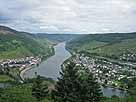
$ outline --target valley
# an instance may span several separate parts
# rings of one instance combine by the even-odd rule
[[[10,28],[4,27],[0,27],[0,41],[1,41],[0,45],[1,49],[0,56],[0,85],[2,87],[11,87],[17,84],[22,85],[26,83],[25,87],[30,85],[26,84],[27,82],[31,84],[34,79],[38,75],[45,77],[44,82],[49,83],[49,87],[53,88],[55,83],[60,75],[62,68],[67,66],[67,63],[74,62],[75,64],[89,70],[97,80],[96,81],[100,84],[102,92],[105,97],[111,97],[115,95],[121,99],[125,97],[126,93],[129,88],[129,83],[135,78],[136,74],[136,64],[135,41],[136,37],[135,33],[125,34],[108,34],[108,36],[104,34],[88,35],[70,35],[44,34],[33,34],[21,32],[16,31]]]

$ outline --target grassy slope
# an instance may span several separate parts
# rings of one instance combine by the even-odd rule
[[[91,53],[95,53],[103,56],[109,56],[113,55],[117,56],[121,54],[125,51],[129,49],[130,50],[135,53],[136,53],[136,33],[131,33],[127,34],[129,33],[122,34],[116,33],[118,34],[105,34],[97,35],[99,34],[95,35],[87,35],[81,38],[79,38],[75,40],[68,42],[67,47],[72,50],[77,51],[86,51]]]
[[[94,50],[90,50],[89,52],[94,53],[98,53],[100,56],[102,54],[104,56],[110,56],[114,55],[119,56],[120,55],[124,52],[128,50],[129,50],[134,53],[136,54],[136,45],[135,41],[136,43],[136,38],[134,39],[130,39],[124,40],[118,43],[116,43],[109,45],[104,46]]]
[[[18,32],[9,28],[5,28],[3,29],[5,30],[1,29],[1,25],[0,28],[0,59],[15,58],[29,56],[33,55],[34,56],[40,56],[45,55],[50,53],[50,51],[49,47],[51,43],[47,43],[50,42],[45,39],[44,40],[44,44],[41,44],[40,39],[38,42],[38,38],[34,38],[31,34],[26,33]]]
[[[29,85],[20,85],[12,87],[5,88],[7,89],[2,90],[2,95],[1,93],[0,101],[5,102],[36,102],[36,100],[31,94],[31,86]]]
[[[36,97],[35,99],[32,95],[32,84],[35,82],[35,78],[30,80],[26,83],[28,84],[21,84],[17,85],[9,86],[6,88],[0,89],[0,102],[37,102]],[[48,85],[49,86],[55,83],[54,82],[54,81],[50,79],[44,78],[43,76],[43,83]],[[46,98],[39,102],[51,102],[48,97],[44,97]]]
[[[6,75],[0,75],[0,82],[3,82],[14,81],[14,79]]]

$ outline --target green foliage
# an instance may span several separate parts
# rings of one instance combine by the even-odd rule
[[[35,38],[32,34],[19,32],[17,31],[15,31],[9,28],[7,29],[6,30],[3,26],[4,30],[2,29],[1,29],[2,27],[0,26],[0,59],[15,58],[23,57],[28,56],[41,56],[45,55],[46,56],[50,54],[51,52],[50,45],[46,39],[44,39],[44,44],[41,44],[38,40],[38,38]]]
[[[115,96],[109,97],[103,97],[102,102],[122,102],[120,98],[119,97],[114,95]]]
[[[58,78],[57,84],[55,85],[55,89],[52,94],[53,94],[53,97],[52,97],[54,101],[55,102],[76,102],[78,99],[78,93],[79,87],[77,78],[78,78],[77,70],[78,72],[77,68],[76,68],[74,63],[70,63],[72,64],[67,64],[69,65],[65,67],[67,68],[62,68],[62,72],[60,72],[61,76],[62,77]]]
[[[136,53],[136,33],[114,33],[112,34],[102,34],[86,35],[73,40],[67,43],[67,48],[68,48],[72,51],[85,51],[90,53],[94,55],[105,56],[103,57],[108,57],[116,59],[120,57],[119,56],[123,53],[128,50],[132,52],[132,53]]]
[[[46,34],[42,33],[44,34],[40,33],[35,36],[39,38],[40,38],[44,39],[42,38],[47,38],[53,41],[59,42],[66,41],[73,39],[82,35],[77,34]]]
[[[136,78],[133,79],[133,80],[129,82],[128,88],[128,92],[126,96],[125,97],[124,102],[135,102],[136,100]]]
[[[0,88],[0,102],[40,102],[38,101],[42,102],[51,102],[51,100],[49,98],[48,88],[47,85],[51,85],[53,81],[50,79],[48,79],[43,77],[37,76],[39,77],[32,79],[30,82],[30,78],[25,84],[16,83],[14,84],[10,84],[12,85],[7,87],[8,88]],[[38,97],[38,100],[37,99]]]
[[[0,82],[3,82],[14,81],[14,79],[6,75],[0,75]]]
[[[43,100],[47,95],[48,97],[48,88],[47,84],[44,84],[42,78],[38,75],[34,82],[32,86],[32,96],[33,96],[39,101]]]
[[[0,92],[0,102],[36,102],[36,99],[32,97],[31,93],[31,89],[30,85],[26,84],[28,85],[19,85],[11,87],[9,87],[5,89],[1,89]]]
[[[78,90],[81,90],[79,92],[81,93],[79,93],[81,97],[81,101],[79,102],[100,102],[100,101],[102,97],[101,89],[99,85],[96,80],[96,77],[95,79],[89,69],[83,69],[82,71],[82,75],[80,75],[80,80],[79,78],[80,84],[80,88],[82,88]]]
[[[99,86],[95,79],[94,79],[92,75],[89,71],[90,70],[85,69],[81,67],[77,67],[75,63],[71,62],[70,63],[65,66],[67,67],[62,68],[61,76],[58,80],[55,86],[55,90],[52,93],[52,97],[54,101],[55,102],[99,102],[101,98],[101,91]]]

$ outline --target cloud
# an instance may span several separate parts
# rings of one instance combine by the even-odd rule
[[[136,17],[136,6],[135,8],[136,1],[134,0],[0,0],[0,24],[7,25],[11,27],[13,27],[20,30],[32,32],[38,32],[59,33],[84,33],[105,32],[129,32],[136,31],[136,27],[135,29],[136,23],[135,19]]]

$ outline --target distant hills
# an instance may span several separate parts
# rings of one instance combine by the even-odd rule
[[[67,48],[68,48],[72,51],[82,51],[89,52],[91,54],[107,57],[112,57],[117,58],[122,54],[128,51],[132,53],[136,54],[136,33],[134,32],[132,33],[117,33],[101,34],[93,34],[85,35],[76,39],[72,40],[67,43]]]
[[[36,37],[42,38],[46,37],[47,38],[54,41],[66,41],[74,39],[82,35],[76,34],[51,34],[43,33],[39,33],[35,35],[38,36]]]
[[[41,56],[46,57],[50,55],[53,51],[53,45],[63,41],[67,41],[75,38],[81,36],[77,34],[47,34],[45,33],[33,34],[25,32],[20,32],[8,27],[4,26],[0,26],[0,61],[1,59],[20,58],[28,56]]]
[[[52,46],[57,43],[60,42],[64,41],[68,41],[67,44],[67,48],[71,51],[83,51],[88,52],[91,54],[92,54],[109,57],[113,57],[114,56],[116,58],[122,54],[128,51],[132,53],[136,54],[136,34],[135,32],[131,33],[119,33],[99,34],[90,34],[86,35],[70,34],[47,34],[41,33],[37,34],[33,34],[25,32],[20,32],[5,26],[0,26],[0,59],[15,58],[23,57],[28,56],[43,56],[45,57],[50,55],[52,51]]]
[[[48,47],[52,45],[51,44],[48,40],[44,39],[44,44],[41,44],[41,40],[40,42],[37,37],[36,39],[32,34],[24,32],[20,32],[15,30],[8,27],[2,26],[0,26],[0,59],[15,58],[25,57],[28,56],[46,56],[50,54],[51,53],[51,49]]]

